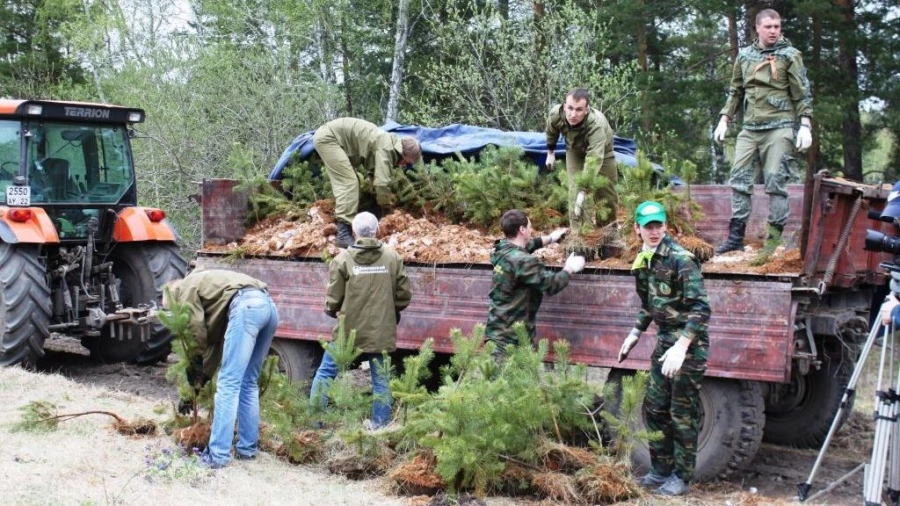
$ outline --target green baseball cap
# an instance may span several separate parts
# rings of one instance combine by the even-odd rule
[[[659,203],[652,201],[645,201],[637,207],[635,215],[635,220],[640,226],[644,226],[648,223],[656,221],[662,223],[666,223],[666,215],[665,208]]]

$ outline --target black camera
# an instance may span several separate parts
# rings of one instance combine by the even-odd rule
[[[874,230],[869,229],[866,233],[864,249],[869,251],[878,252],[884,252],[891,253],[895,255],[900,255],[900,237],[890,236]]]
[[[900,181],[893,186],[888,198],[887,203],[883,211],[869,210],[868,215],[870,219],[891,223],[895,226],[895,230],[900,231]],[[886,252],[895,255],[900,255],[900,237],[888,235],[881,232],[869,229],[866,234],[864,248],[866,250],[876,252]]]

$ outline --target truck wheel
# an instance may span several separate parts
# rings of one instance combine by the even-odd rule
[[[49,325],[51,310],[51,299],[46,277],[46,267],[39,258],[39,246],[29,244],[15,245],[0,242],[0,330],[0,367],[21,364],[28,366],[33,365],[44,355],[43,345],[49,334]]]
[[[805,375],[800,374],[797,367],[792,367],[792,381],[788,384],[770,384],[766,398],[766,422],[764,434],[764,441],[775,444],[803,448],[819,448],[826,437],[838,409],[847,384],[852,374],[854,365],[850,358],[842,359],[826,355],[822,365],[818,370],[812,369]],[[852,410],[852,396],[850,408],[845,410],[840,423],[845,422]]]
[[[745,468],[753,459],[760,446],[763,426],[765,422],[763,410],[764,403],[759,383],[715,378],[704,378],[700,392],[700,404],[701,418],[694,480],[706,481],[718,478],[727,478]],[[632,454],[633,467],[637,473],[647,472],[650,466],[650,454],[646,443],[636,442]],[[607,381],[619,384],[624,376],[633,375],[635,371],[614,369],[609,374]],[[621,391],[618,387],[614,389],[613,405],[609,411],[616,413],[621,395]],[[643,415],[637,430],[642,430],[646,427]]]
[[[187,262],[180,256],[179,249],[174,243],[142,243],[118,244],[108,258],[114,262],[113,271],[119,282],[118,288],[120,300],[125,307],[134,307],[140,304],[147,304],[160,301],[163,286],[169,281],[185,277]],[[151,334],[148,341],[142,343],[137,337],[130,339],[111,338],[109,326],[105,327],[99,339],[90,341],[88,346],[94,356],[105,362],[117,362],[133,360],[141,364],[152,364],[166,358],[171,350],[171,335],[161,322],[151,325]]]
[[[291,339],[274,338],[270,350],[270,354],[279,357],[279,371],[285,374],[291,382],[302,382],[306,392],[308,392],[317,369],[322,360],[323,352],[322,347],[316,342]]]

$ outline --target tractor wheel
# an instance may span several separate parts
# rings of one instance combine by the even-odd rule
[[[287,376],[290,381],[302,383],[306,392],[308,392],[314,376],[323,356],[323,349],[318,342],[288,339],[274,338],[270,350],[270,355],[278,356],[278,370]]]
[[[49,335],[49,323],[51,311],[51,298],[46,276],[46,267],[39,257],[39,246],[28,244],[14,244],[0,243],[0,328],[3,332],[0,336],[0,365],[7,366],[18,364],[32,365],[44,355],[43,345],[45,340]]]
[[[760,447],[764,422],[763,401],[760,384],[756,382],[708,378],[704,378],[700,392],[700,431],[698,436],[695,475],[695,481],[707,481],[717,478],[727,478],[739,472],[750,463]],[[650,466],[649,446],[642,442],[635,442],[632,454],[633,465],[637,473],[646,472]],[[634,371],[615,369],[609,372],[608,381],[620,385],[622,377],[634,374]],[[617,386],[614,390],[614,398],[606,401],[612,404],[611,411],[615,414],[618,408],[622,390]],[[646,426],[643,415],[636,430],[645,430]]]
[[[125,307],[135,307],[140,304],[147,304],[160,301],[163,287],[167,282],[184,277],[188,263],[180,255],[178,247],[174,243],[154,242],[117,245],[108,258],[114,262],[113,271],[118,281],[118,288],[120,300]],[[89,347],[93,355],[107,363],[133,360],[141,364],[152,364],[166,358],[171,350],[171,334],[161,323],[156,323],[151,326],[151,334],[148,341],[142,342],[137,337],[120,339],[111,337],[109,325],[104,329],[99,339],[91,341]]]

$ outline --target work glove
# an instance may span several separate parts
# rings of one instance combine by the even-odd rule
[[[581,216],[586,195],[584,191],[579,191],[577,195],[575,200],[573,212],[575,217],[579,217]]]
[[[209,378],[203,373],[202,364],[202,358],[196,356],[191,362],[186,371],[187,380],[197,393],[201,389],[209,382]]]
[[[382,213],[386,215],[391,213],[393,211],[394,201],[394,196],[387,186],[376,186],[375,189],[377,205],[381,208]]]
[[[887,297],[881,308],[881,317],[883,325],[890,325],[892,322],[892,318],[891,314],[893,310],[896,306],[900,305],[900,302],[892,291]]]
[[[812,142],[811,131],[810,126],[803,124],[801,124],[796,136],[796,142],[795,146],[798,151],[802,152],[806,150],[810,147]]]
[[[568,228],[563,227],[555,230],[552,232],[550,234],[551,243],[558,243],[566,236],[568,232]]]
[[[579,272],[584,268],[585,263],[585,259],[583,256],[575,255],[573,252],[567,259],[563,270],[564,270],[572,274]]]
[[[338,318],[337,312],[326,308],[324,311],[325,314],[331,318]]]
[[[555,153],[556,152],[550,151],[547,155],[545,163],[545,168],[548,170],[552,170],[556,160]]]
[[[396,323],[399,324],[401,320],[401,311],[399,310],[395,310],[395,313]]]
[[[728,116],[722,115],[720,119],[719,123],[714,132],[713,136],[715,141],[720,144],[724,141],[727,132],[728,126]]]
[[[177,409],[178,413],[182,415],[188,415],[192,413],[194,405],[191,400],[180,399]]]
[[[662,356],[659,360],[662,364],[662,374],[668,378],[674,378],[681,368],[683,364],[690,341],[683,339],[679,339],[676,343],[671,346]]]
[[[624,341],[620,349],[618,357],[618,362],[620,363],[625,360],[630,352],[638,342],[640,338],[641,331],[634,327]]]

